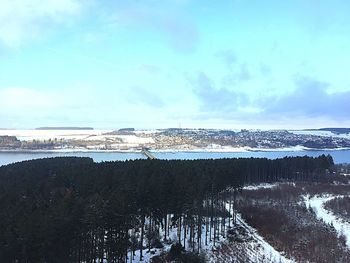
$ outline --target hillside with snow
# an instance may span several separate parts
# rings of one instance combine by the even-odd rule
[[[240,130],[188,129],[135,130],[131,129],[123,129],[115,131],[111,130],[83,130],[85,129],[74,130],[70,129],[66,130],[61,129],[51,130],[40,129],[38,130],[0,130],[0,150],[16,150],[77,151],[139,151],[143,148],[147,148],[159,152],[168,152],[181,151],[196,152],[200,151],[207,152],[217,152],[284,151],[298,152],[310,150],[323,150],[350,149],[350,139],[349,135],[335,134],[325,131],[296,131],[274,130],[269,131],[249,130]],[[1,138],[8,143],[2,142]],[[12,143],[8,141],[12,139]]]

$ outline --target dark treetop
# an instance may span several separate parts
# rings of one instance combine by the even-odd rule
[[[189,225],[194,232],[201,231],[201,225],[204,217],[223,216],[223,204],[232,198],[232,191],[226,189],[238,189],[245,184],[291,180],[320,180],[325,177],[327,171],[333,164],[332,157],[323,155],[317,158],[307,157],[291,157],[273,160],[258,158],[203,160],[137,160],[131,161],[94,163],[92,159],[75,157],[42,159],[22,162],[0,167],[0,262],[93,262],[105,258],[109,262],[124,262],[129,251],[143,250],[146,238],[153,247],[151,231],[160,228],[164,229],[162,239],[166,239],[170,228],[177,226],[180,230]]]

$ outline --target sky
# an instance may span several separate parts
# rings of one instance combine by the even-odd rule
[[[186,128],[237,128],[288,129],[350,126],[350,1],[346,0],[258,0],[102,0],[0,0],[0,128],[28,129],[43,126],[89,126],[102,129],[115,129],[124,127],[151,128],[181,127]]]

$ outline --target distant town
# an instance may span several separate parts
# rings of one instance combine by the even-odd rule
[[[0,130],[0,151],[139,151],[145,148],[154,151],[250,151],[285,150],[334,149],[350,148],[350,129],[344,128],[332,128],[313,130],[300,130],[296,131],[280,130],[249,130],[187,129],[175,128],[152,130],[136,130],[133,128],[125,128],[117,130],[94,130],[93,128],[65,127],[44,127],[33,130]]]

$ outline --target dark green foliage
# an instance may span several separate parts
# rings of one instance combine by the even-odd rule
[[[172,245],[168,254],[169,255],[166,255],[165,259],[161,260],[163,262],[172,262],[191,263],[200,263],[205,262],[205,259],[203,255],[192,253],[185,252],[184,248],[181,246],[182,245],[177,243]]]
[[[200,228],[203,214],[208,213],[212,222],[214,217],[224,213],[217,211],[230,196],[219,194],[229,187],[237,189],[245,184],[286,180],[318,180],[333,163],[331,157],[323,155],[317,158],[303,157],[286,158],[274,160],[249,158],[243,159],[197,160],[138,160],[122,162],[112,162],[94,163],[90,158],[52,158],[22,162],[0,167],[0,262],[94,262],[98,260],[106,259],[110,262],[125,262],[128,252],[143,249],[148,242],[150,248],[159,244],[159,238],[163,241],[163,236],[158,237],[158,228],[165,229],[171,225],[176,226],[184,227],[190,230],[192,241],[195,242],[194,231]],[[212,209],[204,208],[204,204],[210,204]],[[167,219],[168,215],[172,215],[171,221]]]
[[[169,254],[169,258],[170,260],[174,260],[179,259],[182,255],[184,251],[184,249],[181,244],[175,243],[177,244],[173,244],[170,249]]]

